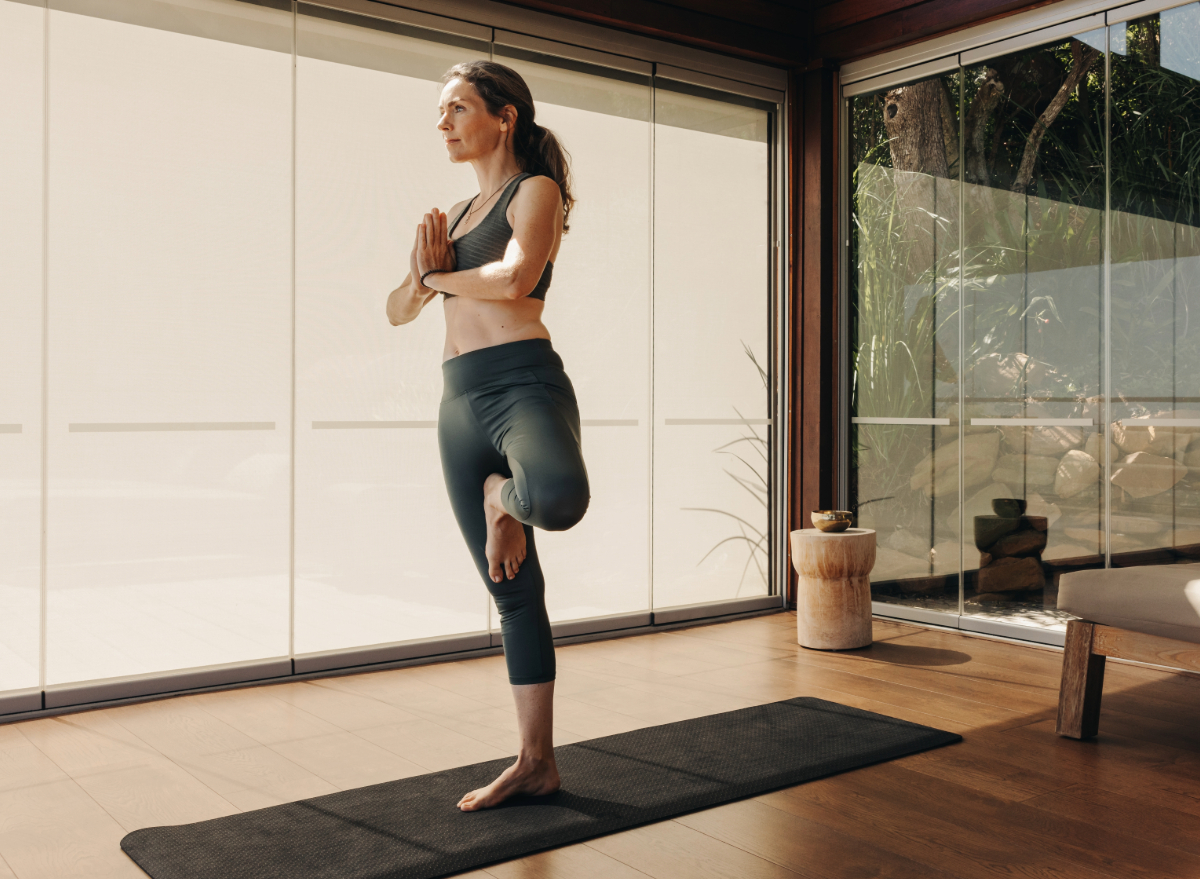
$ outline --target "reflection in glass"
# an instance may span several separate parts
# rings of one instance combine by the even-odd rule
[[[1110,549],[1112,565],[1157,564],[1194,561],[1200,557],[1200,486],[1191,465],[1200,463],[1194,444],[1200,428],[1200,345],[1195,323],[1200,309],[1200,155],[1195,148],[1200,132],[1200,4],[1191,4],[1154,16],[1109,27],[1111,35],[1123,43],[1123,54],[1112,54],[1111,142],[1111,184],[1112,434]]]
[[[1103,31],[997,58],[964,69],[964,146],[967,183],[964,189],[964,411],[968,429],[999,443],[997,459],[979,473],[979,483],[964,505],[964,611],[1045,626],[1057,626],[1057,578],[1062,571],[1103,564],[1099,540],[1102,518],[1101,476],[1104,461],[1097,421],[1102,383],[1101,319],[1102,309],[1104,59]]]
[[[944,559],[940,535],[961,530],[964,613],[1059,629],[1064,618],[1055,608],[1058,577],[1065,571],[1101,566],[1189,562],[1200,558],[1200,347],[1194,326],[1200,299],[1200,3],[960,68],[962,117],[952,118],[955,75],[850,99],[852,196],[851,291],[854,438],[851,486],[862,524],[880,529],[880,555],[873,578],[876,598],[951,610],[952,601],[927,598]],[[933,144],[952,144],[962,153],[961,349],[948,351],[950,323],[915,311],[911,284],[930,268],[939,221],[947,217],[929,181],[956,169]],[[925,194],[915,223],[905,215],[901,158],[922,155]],[[937,383],[961,379],[961,411]],[[962,503],[947,518],[932,511],[941,495]],[[930,503],[912,503],[918,488]]]
[[[995,457],[990,440],[960,436],[958,424],[959,183],[960,151],[958,140],[959,76],[952,73],[851,99],[850,153],[852,170],[851,219],[853,234],[850,281],[852,384],[851,508],[857,510],[859,526],[877,530],[877,560],[872,575],[874,599],[958,611],[960,462],[968,462],[964,475],[974,485],[974,459]]]

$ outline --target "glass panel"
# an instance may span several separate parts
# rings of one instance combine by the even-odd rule
[[[442,475],[435,428],[441,394],[445,324],[440,299],[430,303],[418,320],[393,328],[383,312],[387,294],[403,280],[414,227],[433,205],[445,210],[472,191],[476,181],[470,167],[450,164],[435,126],[443,72],[455,63],[488,54],[488,45],[463,39],[433,43],[430,32],[303,6],[297,23],[296,162],[296,356],[295,651],[303,653],[486,630],[488,599],[452,515]]]
[[[767,594],[770,589],[768,399],[770,273],[769,225],[769,147],[774,106],[661,82],[655,90],[654,265],[654,604],[657,608]]]
[[[1200,350],[1196,322],[1200,309],[1200,158],[1196,148],[1200,132],[1200,3],[1111,27],[1113,43],[1111,105],[1111,188],[1112,434],[1110,550],[1112,566],[1193,562],[1200,554],[1200,472],[1189,467],[1200,464],[1195,437],[1200,433]],[[1190,426],[1172,426],[1177,419]]]
[[[0,692],[39,686],[42,417],[42,380],[43,72],[44,8],[0,0],[0,206],[0,345]]]
[[[850,317],[852,361],[850,507],[857,511],[857,525],[877,530],[877,560],[871,576],[873,600],[958,613],[960,460],[969,488],[980,482],[977,471],[995,462],[998,437],[970,432],[962,439],[958,423],[959,293],[959,217],[958,74],[951,73],[849,100],[851,197]]]
[[[964,429],[999,452],[964,482],[963,535],[965,613],[1002,616],[1012,622],[1061,628],[1064,616],[1056,610],[1057,578],[1062,571],[1101,565],[1103,435],[1098,425],[1103,373],[1101,339],[1104,182],[1104,63],[1103,30],[995,59],[964,69]]]
[[[578,395],[591,499],[585,519],[567,532],[538,534],[538,554],[547,578],[546,601],[552,622],[649,609],[650,539],[649,359],[650,355],[650,212],[651,85],[648,77],[496,46],[496,60],[517,70],[529,85],[535,101],[538,123],[553,130],[570,153],[574,193],[578,199],[561,245],[544,318]],[[580,564],[580,559],[605,560],[601,563]]]
[[[224,0],[149,2],[56,2],[50,14],[49,108],[49,437],[47,680],[51,684],[271,657],[288,654],[291,284],[292,19],[286,2],[279,9]]]

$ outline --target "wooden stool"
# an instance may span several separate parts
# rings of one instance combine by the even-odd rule
[[[851,528],[839,533],[828,533],[813,529],[791,531],[792,560],[799,577],[797,592],[798,643],[804,647],[826,650],[854,649],[870,645],[873,639],[869,574],[876,560],[876,534],[875,530]]]

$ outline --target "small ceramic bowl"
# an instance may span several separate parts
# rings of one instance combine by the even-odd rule
[[[818,510],[811,513],[811,521],[816,528],[823,532],[842,532],[851,526],[852,512],[843,510]]]

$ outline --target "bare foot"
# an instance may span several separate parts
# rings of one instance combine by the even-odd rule
[[[552,755],[549,760],[536,761],[520,758],[488,786],[470,792],[463,796],[456,806],[463,811],[472,811],[491,807],[514,795],[521,794],[536,796],[551,794],[560,789],[560,778]]]
[[[487,535],[485,553],[489,566],[489,576],[493,582],[500,583],[505,576],[513,580],[526,557],[526,539],[522,524],[507,513],[502,504],[500,491],[507,478],[499,474],[492,474],[484,482],[484,506],[487,524]]]

